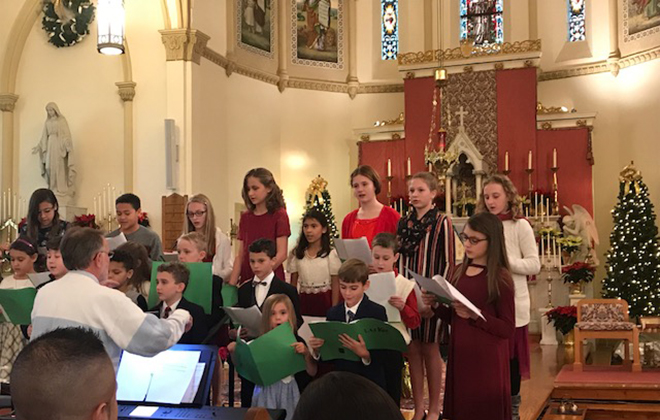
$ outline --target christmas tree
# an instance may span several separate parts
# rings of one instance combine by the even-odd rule
[[[648,188],[642,180],[641,173],[631,164],[620,173],[620,187],[618,202],[612,211],[614,227],[610,237],[610,249],[607,254],[606,277],[603,281],[603,296],[609,298],[621,298],[628,301],[630,318],[642,316],[657,316],[660,312],[660,255],[658,243],[658,230],[653,206],[649,198]]]
[[[311,183],[306,192],[306,200],[305,211],[312,209],[320,210],[326,217],[331,238],[338,238],[339,234],[336,223],[334,214],[333,214],[330,194],[327,189],[327,182],[319,174]]]

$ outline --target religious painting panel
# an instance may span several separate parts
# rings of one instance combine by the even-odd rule
[[[473,40],[475,45],[485,45],[503,42],[503,0],[460,0],[460,36],[461,40],[469,39]]]
[[[342,69],[344,64],[343,51],[344,38],[343,5],[343,0],[291,0],[292,22],[292,38],[291,42],[292,60],[294,64],[325,68]]]
[[[237,33],[236,39],[239,47],[249,51],[272,59],[274,55],[274,46],[276,42],[276,28],[275,21],[277,14],[277,1],[269,0],[236,0],[236,21],[237,25],[236,29]]]
[[[631,42],[637,40],[656,34],[660,34],[660,0],[623,0],[623,7],[622,11],[623,23],[623,36],[624,42]]]

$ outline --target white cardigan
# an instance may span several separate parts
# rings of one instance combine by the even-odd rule
[[[522,327],[529,324],[530,320],[530,299],[527,282],[527,275],[535,275],[539,273],[541,267],[538,253],[538,249],[533,230],[530,224],[525,219],[503,220],[505,241],[509,264],[514,284],[515,300],[516,327]]]
[[[216,249],[212,264],[212,268],[213,274],[222,278],[223,280],[228,281],[230,275],[232,271],[234,259],[232,250],[229,238],[222,231],[219,227],[216,227],[215,238]]]

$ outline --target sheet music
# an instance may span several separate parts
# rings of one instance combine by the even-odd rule
[[[385,308],[388,322],[401,322],[401,318],[400,311],[388,302],[390,298],[396,294],[396,284],[394,272],[386,272],[384,273],[376,273],[369,275],[369,279],[370,283],[369,288],[366,292],[369,299],[379,304]]]
[[[227,307],[223,308],[234,323],[239,324],[248,330],[249,337],[255,338],[261,334],[261,328],[262,314],[258,307],[255,305],[249,308]]]
[[[181,403],[192,403],[198,391],[203,375],[206,363],[198,363],[194,372],[193,377],[182,399]]]
[[[369,265],[372,265],[372,256],[370,246],[365,236],[358,239],[335,239],[334,242],[339,258],[343,261],[352,258],[358,259]]]
[[[127,239],[123,232],[120,232],[118,236],[110,237],[106,238],[110,251],[113,251],[121,245],[127,242]]]
[[[35,288],[37,288],[41,285],[51,280],[49,272],[43,272],[39,273],[29,273],[28,276],[30,281],[31,281]]]

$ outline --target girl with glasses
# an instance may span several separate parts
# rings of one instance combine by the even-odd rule
[[[205,248],[207,251],[204,262],[213,262],[213,274],[228,282],[233,266],[233,257],[229,239],[216,224],[213,208],[209,199],[203,194],[198,194],[191,197],[188,202],[186,208],[186,217],[183,230],[184,234],[192,232],[198,232],[202,234],[206,242]]]
[[[434,295],[424,292],[423,300],[426,305],[431,305],[442,320],[450,323],[451,328],[444,403],[443,417],[458,420],[488,419],[493,420],[511,420],[511,407],[509,366],[509,344],[515,328],[514,291],[508,261],[502,223],[495,215],[485,212],[476,214],[469,219],[464,230],[465,244],[465,260],[457,269],[452,281],[455,287],[480,310],[482,318],[457,301],[448,306],[437,302]]]

